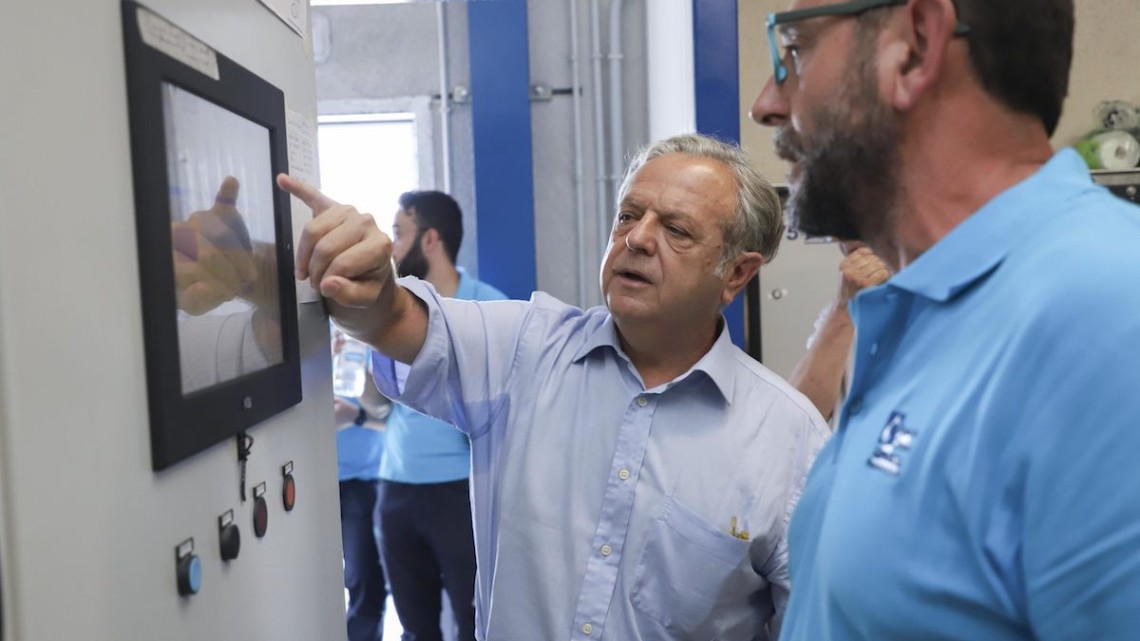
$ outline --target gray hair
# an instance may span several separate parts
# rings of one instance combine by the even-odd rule
[[[686,154],[713,159],[726,165],[734,175],[738,186],[736,215],[722,226],[724,242],[720,263],[717,268],[718,275],[723,275],[723,269],[732,259],[744,252],[758,252],[763,256],[765,264],[775,257],[784,233],[784,225],[779,197],[770,182],[752,165],[748,156],[740,147],[701,134],[683,134],[659,141],[643,147],[630,162],[618,193],[618,206],[630,188],[635,174],[652,159],[674,153]]]

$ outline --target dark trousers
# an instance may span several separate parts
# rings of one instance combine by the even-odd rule
[[[468,480],[436,484],[409,484],[387,481],[380,482],[381,552],[396,610],[404,630],[402,641],[441,641],[441,592],[445,590],[455,616],[459,641],[474,641],[474,592],[476,567]]]
[[[385,577],[379,556],[379,536],[378,481],[349,480],[340,482],[340,498],[342,539],[345,565],[344,570],[345,585],[349,593],[349,603],[346,615],[348,641],[381,641],[383,633],[383,615],[387,593]]]

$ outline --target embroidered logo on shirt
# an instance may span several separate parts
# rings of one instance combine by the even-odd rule
[[[905,414],[896,411],[891,414],[889,420],[881,431],[878,444],[868,461],[869,465],[893,476],[898,476],[902,464],[901,455],[910,449],[916,433],[905,426]]]

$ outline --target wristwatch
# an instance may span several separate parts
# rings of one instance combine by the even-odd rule
[[[357,426],[362,426],[367,419],[367,414],[364,408],[360,407],[357,415],[353,422]]]

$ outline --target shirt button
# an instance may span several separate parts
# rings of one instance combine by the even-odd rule
[[[854,398],[850,403],[848,409],[848,414],[853,415],[858,414],[862,408],[861,398]]]
[[[603,557],[607,557],[611,555],[613,551],[612,547],[608,544],[605,544],[601,547],[600,552]]]
[[[589,623],[584,623],[581,629],[583,633],[587,635],[591,635],[593,630],[593,626]]]
[[[637,402],[640,407],[646,407],[648,404],[648,399],[644,396],[640,396],[637,401]]]
[[[623,468],[618,471],[618,476],[620,480],[625,481],[630,478],[630,473],[628,469]]]
[[[876,354],[879,348],[879,346],[878,342],[874,342],[870,347],[869,352],[872,356]]]

